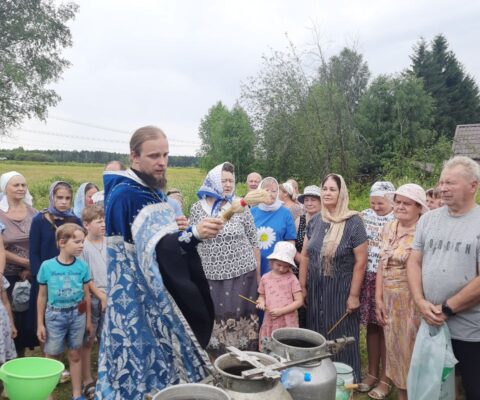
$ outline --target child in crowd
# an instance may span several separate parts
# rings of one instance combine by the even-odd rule
[[[82,226],[80,219],[73,214],[72,205],[73,190],[71,185],[64,181],[56,181],[51,184],[49,191],[49,206],[36,215],[32,220],[29,236],[29,257],[32,277],[29,308],[27,314],[27,324],[36,334],[37,310],[36,311],[38,288],[37,277],[41,264],[45,261],[56,257],[59,253],[55,236],[57,229],[65,223],[74,223]],[[65,370],[62,374],[60,382],[67,382],[70,378],[69,371]]]
[[[292,267],[295,267],[294,257],[296,253],[295,247],[291,242],[281,241],[276,243],[273,253],[267,257],[269,260],[271,271],[262,276],[258,290],[259,296],[257,303],[257,308],[266,311],[259,335],[260,341],[259,346],[261,350],[262,346],[262,338],[271,337],[272,332],[278,328],[289,327],[299,327],[298,316],[297,310],[303,305],[303,297],[301,287],[299,282],[292,271]]]
[[[68,357],[72,384],[73,400],[84,400],[81,390],[81,349],[85,332],[90,336],[92,332],[90,312],[90,295],[89,288],[90,276],[88,266],[82,261],[77,258],[82,252],[86,232],[81,226],[71,223],[67,223],[56,229],[56,241],[60,252],[58,256],[43,262],[37,276],[39,287],[37,302],[37,335],[40,342],[44,344],[45,357],[57,359],[64,351],[65,341],[68,349]]]
[[[106,305],[107,269],[107,245],[105,235],[105,228],[104,211],[102,207],[97,205],[89,205],[82,211],[82,218],[84,225],[88,232],[84,242],[84,246],[81,258],[85,261],[88,266],[92,280],[89,284],[90,291],[93,295],[91,298],[91,313],[93,334],[83,342],[82,354],[83,395],[88,399],[94,399],[95,385],[91,372],[91,357],[92,347],[96,338],[99,343],[103,324]]]
[[[430,210],[433,210],[441,207],[442,206],[441,193],[437,186],[436,188],[431,188],[426,191],[426,194],[427,204]]]

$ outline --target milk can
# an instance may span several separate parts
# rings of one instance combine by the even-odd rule
[[[193,400],[191,399],[200,400],[233,400],[226,392],[219,388],[210,385],[202,384],[192,383],[190,384],[180,384],[168,387],[157,393],[151,400]]]
[[[242,372],[256,368],[246,361],[241,361],[234,353],[228,353],[217,358],[215,362],[216,378],[217,384],[231,396],[232,400],[292,400],[291,396],[282,386],[279,379],[279,374],[274,374],[270,377],[266,377],[265,375],[249,378],[242,377]],[[241,352],[246,356],[258,361],[262,365],[266,366],[276,364],[277,360],[270,356],[262,353],[245,351],[247,352]]]
[[[328,354],[327,341],[323,336],[316,332],[310,330],[298,328],[281,328],[274,331],[270,340],[266,346],[266,350],[288,361],[294,361],[312,358],[320,355],[324,356]],[[336,392],[336,370],[330,358],[326,358],[320,361],[312,361],[295,366],[305,372],[309,373],[310,379],[288,390],[294,400],[335,400]]]

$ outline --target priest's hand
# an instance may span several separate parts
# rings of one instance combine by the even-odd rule
[[[180,231],[182,231],[186,230],[189,226],[189,220],[183,215],[176,217],[176,222],[178,227]]]
[[[200,240],[210,239],[216,237],[222,228],[224,224],[222,219],[220,218],[207,217],[201,221],[196,225],[196,230],[198,234]]]

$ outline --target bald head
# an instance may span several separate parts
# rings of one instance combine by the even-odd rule
[[[246,183],[247,185],[247,191],[249,192],[257,189],[262,179],[261,175],[255,172],[251,172],[247,177]]]
[[[123,163],[117,160],[114,160],[107,163],[104,169],[106,171],[121,171],[126,170],[126,169]]]

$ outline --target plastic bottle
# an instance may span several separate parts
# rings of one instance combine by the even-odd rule
[[[311,382],[311,376],[310,372],[304,372],[303,370],[293,367],[295,368],[291,368],[284,370],[281,374],[281,382],[284,388],[288,390],[298,386],[305,382]]]

